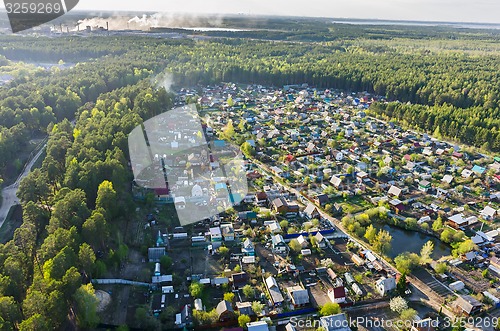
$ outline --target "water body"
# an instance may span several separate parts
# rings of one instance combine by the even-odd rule
[[[496,23],[479,23],[457,22],[447,22],[413,21],[384,20],[356,19],[336,19],[331,22],[334,23],[348,24],[359,25],[398,25],[409,26],[446,27],[457,28],[480,29],[500,29],[500,24]]]
[[[415,253],[419,254],[422,247],[428,240],[434,243],[434,249],[432,258],[436,260],[444,256],[451,255],[451,248],[437,239],[419,232],[405,230],[391,225],[377,225],[376,228],[386,230],[391,234],[393,238],[391,251],[387,255],[392,258],[394,258],[400,254],[406,252]]]

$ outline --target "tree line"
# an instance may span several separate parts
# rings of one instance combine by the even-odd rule
[[[123,239],[127,234],[128,217],[134,210],[130,189],[132,177],[128,167],[127,135],[133,128],[160,111],[171,109],[173,97],[162,88],[157,89],[146,79],[137,84],[124,87],[100,96],[95,104],[87,103],[78,110],[78,119],[74,127],[67,119],[49,127],[49,138],[46,157],[41,168],[34,170],[21,183],[18,193],[23,209],[23,223],[15,232],[13,240],[0,246],[0,304],[2,329],[43,330],[58,328],[66,324],[69,316],[74,315],[75,322],[82,328],[95,327],[98,322],[96,310],[97,302],[92,285],[88,281],[93,277],[102,276],[108,268],[117,268],[126,258],[128,251]]]

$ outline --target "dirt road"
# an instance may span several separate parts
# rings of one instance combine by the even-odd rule
[[[0,209],[0,227],[3,225],[11,207],[20,203],[16,195],[19,185],[22,179],[28,175],[34,165],[42,154],[46,146],[45,143],[41,149],[31,158],[25,166],[22,172],[17,179],[16,182],[2,190],[2,203]]]

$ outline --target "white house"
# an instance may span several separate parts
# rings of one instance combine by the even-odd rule
[[[334,303],[342,303],[346,302],[346,290],[344,286],[340,286],[332,289],[329,289],[327,294],[330,300]]]
[[[220,227],[213,227],[209,229],[211,240],[212,241],[222,241],[222,235]]]
[[[487,205],[480,213],[482,217],[488,220],[494,220],[497,214],[497,210],[488,205]]]
[[[330,182],[335,188],[339,188],[342,183],[342,181],[339,177],[335,176],[332,176],[331,180],[330,178]]]
[[[392,195],[396,197],[400,197],[400,196],[402,192],[403,191],[399,188],[393,185],[392,185],[389,190],[388,193],[390,195]]]
[[[298,243],[303,247],[301,248],[307,248],[308,246],[308,242],[306,238],[302,235],[300,235],[297,239]]]
[[[203,190],[200,185],[194,185],[191,191],[192,198],[193,197],[202,197],[203,195]]]
[[[383,277],[376,281],[376,288],[379,293],[383,296],[384,296],[389,292],[395,289],[396,287],[396,282],[395,278],[391,277],[387,278]]]

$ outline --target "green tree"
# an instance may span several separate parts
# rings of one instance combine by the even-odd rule
[[[340,305],[337,303],[328,302],[320,308],[320,312],[319,312],[321,316],[325,316],[334,315],[340,313],[341,311]]]
[[[443,223],[441,217],[439,217],[433,222],[432,227],[433,231],[437,232],[440,231],[443,227]]]
[[[280,227],[284,230],[286,230],[288,228],[289,224],[290,223],[286,220],[282,220],[279,224],[280,224]]]
[[[396,285],[396,289],[397,293],[401,296],[404,296],[407,289],[407,282],[406,273],[402,273]]]
[[[443,274],[447,272],[448,268],[447,264],[443,262],[436,264],[435,269],[436,273],[441,274]]]
[[[50,191],[50,189],[47,183],[47,179],[44,173],[39,169],[35,169],[21,180],[17,193],[17,197],[23,202],[33,201],[41,204],[47,201]]]
[[[240,327],[245,328],[246,328],[247,323],[249,323],[251,322],[251,318],[247,315],[243,314],[238,317],[238,323]]]
[[[228,256],[230,252],[229,248],[225,247],[226,246],[223,246],[219,247],[218,251],[221,256],[226,257]]]
[[[457,248],[456,251],[459,255],[465,254],[475,249],[476,247],[476,245],[472,242],[471,238],[460,243]]]
[[[20,323],[19,327],[19,331],[44,331],[49,329],[49,324],[46,318],[40,314],[37,313],[25,320]]]
[[[226,292],[225,294],[224,292],[223,298],[224,296],[224,300],[231,302],[233,302],[235,295],[234,293],[230,292]]]
[[[189,291],[190,295],[194,298],[199,298],[202,296],[203,290],[204,290],[203,285],[198,282],[192,282],[189,287]]]
[[[408,304],[406,300],[400,296],[399,297],[395,297],[390,300],[390,304],[389,305],[391,310],[395,312],[399,313],[399,314],[408,309]]]
[[[251,285],[247,284],[242,289],[244,295],[248,298],[253,298],[255,295],[255,291],[253,287]]]
[[[5,297],[0,297],[0,323],[3,322],[3,329],[8,330],[14,330],[16,325],[21,319],[21,313],[19,308],[13,297],[7,297],[3,296]]]
[[[259,316],[262,312],[264,310],[265,306],[264,304],[258,301],[253,301],[252,304],[252,310],[253,310],[255,314]]]
[[[241,146],[241,150],[244,155],[248,158],[250,158],[255,155],[255,148],[248,142],[244,142]]]
[[[94,287],[89,283],[78,288],[74,295],[76,315],[77,323],[79,327],[87,329],[91,329],[96,327],[99,322],[99,318],[97,313],[97,309],[99,301],[95,295]]]
[[[417,315],[417,313],[414,309],[410,308],[402,311],[400,315],[401,320],[406,321],[413,321]]]
[[[373,244],[374,250],[382,254],[385,254],[390,251],[391,247],[392,237],[388,231],[384,230],[380,230],[377,235],[375,240]]]
[[[83,243],[80,247],[79,249],[78,256],[79,265],[82,269],[85,274],[92,278],[92,274],[95,264],[96,258],[95,254],[93,250],[87,243]]]
[[[171,267],[173,262],[171,257],[167,255],[165,255],[160,258],[160,264],[162,268],[163,268],[165,272],[167,272],[169,271]]]
[[[367,228],[364,236],[368,241],[371,245],[372,244],[375,242],[377,235],[377,230],[374,226],[370,224]]]
[[[289,247],[295,252],[300,252],[302,248],[302,247],[298,241],[297,239],[292,239],[289,243]]]
[[[397,269],[402,273],[408,274],[409,273],[419,264],[420,260],[419,256],[417,254],[413,253],[404,252],[396,257],[394,260]]]
[[[82,235],[85,241],[87,242],[95,248],[104,248],[109,235],[107,223],[102,213],[94,211],[91,216],[83,223],[82,230]]]
[[[433,242],[429,241],[423,245],[423,246],[420,252],[420,263],[422,264],[426,264],[431,262],[432,260],[432,256],[431,258],[434,249],[434,245]]]
[[[114,219],[118,215],[118,210],[117,193],[113,187],[113,183],[109,181],[105,180],[99,185],[97,193],[96,204],[96,209],[103,209],[106,213],[106,218],[110,220]]]

